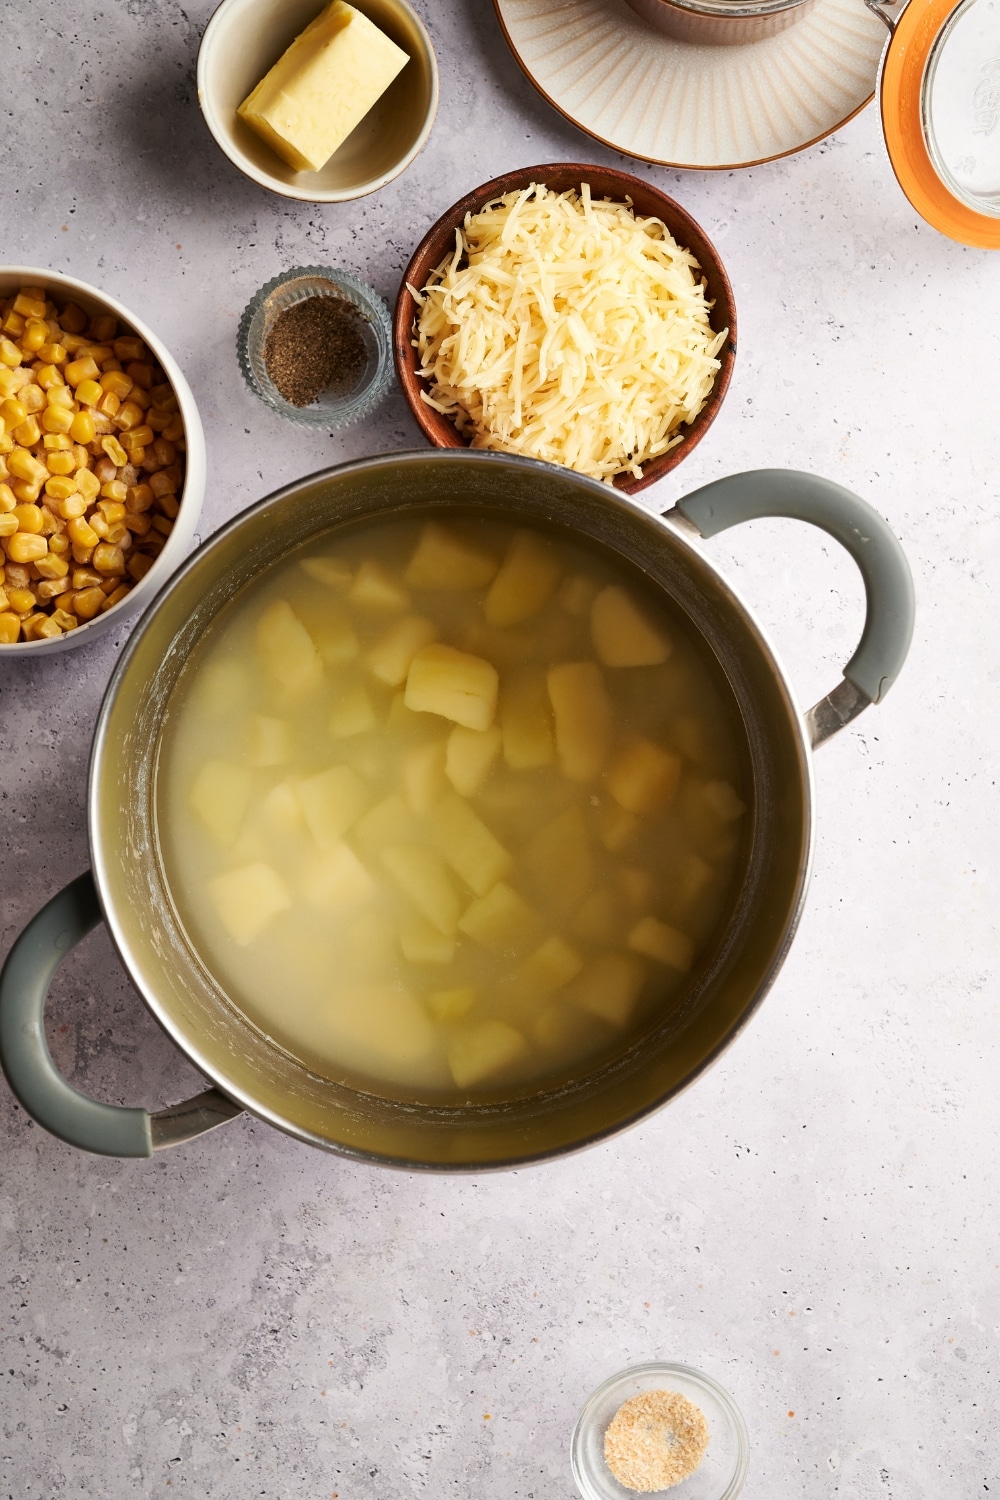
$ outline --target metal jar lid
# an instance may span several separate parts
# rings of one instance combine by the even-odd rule
[[[895,24],[883,15],[892,32],[881,68],[881,108],[884,136],[895,175],[911,204],[932,226],[957,241],[978,248],[1000,248],[1000,0],[911,0]]]

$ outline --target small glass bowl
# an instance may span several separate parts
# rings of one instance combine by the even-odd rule
[[[689,1366],[671,1363],[651,1363],[626,1369],[608,1379],[591,1395],[580,1414],[571,1439],[571,1464],[576,1487],[585,1500],[635,1500],[638,1492],[624,1487],[613,1477],[604,1460],[604,1440],[606,1429],[623,1402],[636,1395],[658,1389],[680,1392],[701,1409],[709,1425],[709,1445],[701,1464],[690,1476],[666,1490],[654,1492],[678,1500],[734,1500],[745,1484],[749,1462],[749,1441],[743,1417],[731,1396],[711,1377]]]
[[[297,267],[265,284],[255,295],[242,315],[237,336],[237,351],[240,368],[248,386],[269,409],[301,425],[322,430],[347,426],[372,412],[385,395],[391,376],[391,328],[388,309],[381,297],[347,272],[323,266]],[[362,314],[362,330],[368,358],[355,386],[347,392],[326,390],[308,407],[298,407],[285,400],[271,380],[264,361],[264,348],[268,333],[278,315],[293,306],[314,296],[332,296],[349,302]]]

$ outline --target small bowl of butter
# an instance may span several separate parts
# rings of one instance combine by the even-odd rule
[[[210,132],[235,166],[254,182],[284,196],[310,202],[342,202],[374,192],[400,174],[424,147],[433,123],[440,91],[437,64],[427,30],[404,0],[223,0],[206,28],[199,51],[197,77],[199,103]]]

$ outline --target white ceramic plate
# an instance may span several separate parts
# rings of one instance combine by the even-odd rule
[[[885,25],[858,0],[821,0],[795,24],[774,37],[744,45],[698,46],[670,39],[641,20],[623,0],[493,0],[513,54],[532,83],[552,105],[582,130],[618,151],[658,164],[693,169],[731,169],[754,165],[801,150],[831,134],[867,104],[874,94],[879,61],[888,36]]]

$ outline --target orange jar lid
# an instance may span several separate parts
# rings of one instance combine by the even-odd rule
[[[881,109],[885,140],[895,175],[911,204],[931,225],[954,240],[977,248],[1000,249],[1000,0],[909,0],[893,31],[882,66]]]

